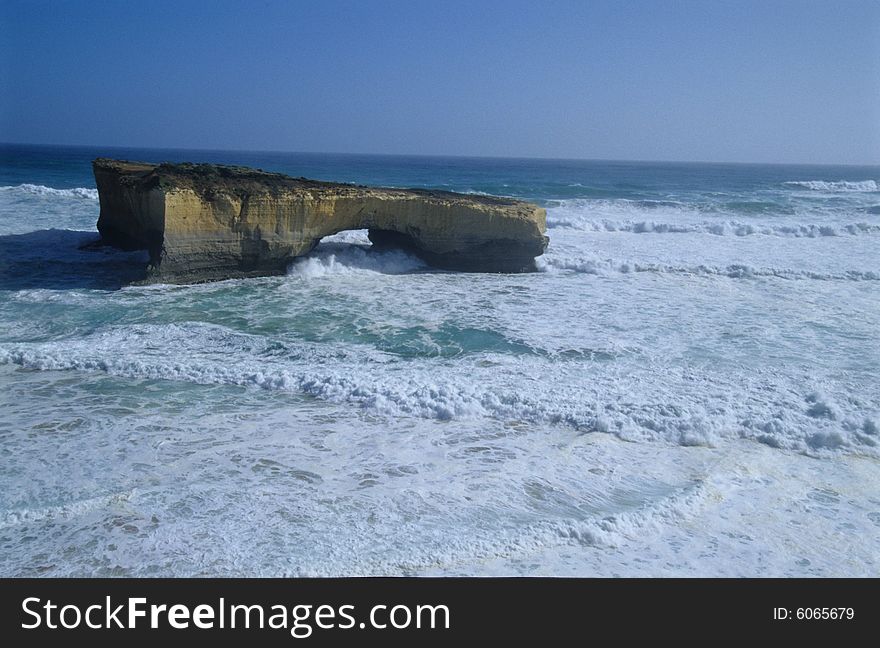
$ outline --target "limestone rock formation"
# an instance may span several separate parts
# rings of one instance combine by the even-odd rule
[[[150,250],[149,280],[182,283],[284,273],[291,259],[309,253],[323,237],[351,229],[367,229],[373,245],[404,247],[439,268],[483,272],[520,272],[534,269],[534,258],[542,254],[549,239],[544,235],[546,216],[544,208],[512,199],[429,190],[379,188],[322,182],[240,167],[199,164],[150,164],[98,158],[93,165],[100,201],[98,228],[104,242],[120,248]]]

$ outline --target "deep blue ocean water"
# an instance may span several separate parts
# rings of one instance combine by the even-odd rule
[[[334,154],[81,147],[44,147],[0,144],[0,182],[5,186],[33,184],[62,189],[94,186],[90,161],[99,156],[151,162],[186,161],[242,165],[293,175],[335,181],[390,186],[445,188],[519,197],[531,200],[594,199],[663,200],[671,196],[686,196],[700,203],[749,212],[769,210],[775,205],[787,213],[789,202],[811,204],[823,196],[790,191],[805,188],[787,183],[814,181],[818,178],[835,178],[831,182],[864,183],[874,196],[865,202],[880,207],[877,184],[880,172],[876,166],[843,166],[632,162],[589,160],[520,159]],[[840,186],[830,189],[838,200],[850,193]]]
[[[4,575],[307,575],[415,574],[626,575],[877,575],[880,550],[880,344],[880,167],[667,163],[0,146],[0,572]],[[286,276],[187,286],[125,286],[126,276],[142,255],[78,248],[94,237],[99,204],[89,163],[97,156],[149,161],[201,161],[244,165],[325,180],[506,195],[532,200],[547,208],[550,245],[534,274],[500,275],[436,272],[403,252],[373,253],[363,231],[326,238],[310,256],[293,262]]]

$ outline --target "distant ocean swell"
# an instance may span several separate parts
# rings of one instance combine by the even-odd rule
[[[853,181],[835,181],[810,180],[806,181],[791,181],[784,183],[788,186],[809,189],[807,190],[832,193],[840,192],[842,193],[849,192],[870,193],[880,191],[880,187],[875,180]]]
[[[693,204],[670,201],[652,201],[621,199],[585,199],[581,198],[549,202],[547,206],[547,223],[549,228],[593,232],[625,232],[637,234],[709,234],[721,236],[747,236],[756,235],[812,238],[830,236],[880,235],[880,224],[874,217],[874,206],[858,205],[841,209],[824,203],[800,205],[795,209],[785,201],[773,202],[722,202]],[[843,214],[863,220],[840,221]]]
[[[880,186],[876,180],[848,181],[804,180],[783,182],[784,187],[796,190],[805,190],[828,193],[880,193]],[[0,186],[0,193],[52,197],[70,197],[94,200],[98,199],[97,189],[90,187],[78,187],[61,189],[38,184],[24,183],[20,184]],[[677,206],[676,201],[650,200],[634,201],[648,207]],[[757,201],[741,203],[748,209],[749,205],[753,205],[758,209],[770,206]],[[486,192],[470,188],[464,192],[491,195]],[[579,183],[573,183],[567,187],[590,189]]]
[[[650,273],[699,276],[716,276],[734,279],[773,278],[792,280],[849,281],[880,281],[880,271],[860,270],[851,270],[838,273],[826,273],[789,268],[757,267],[740,264],[735,264],[724,266],[702,265],[683,265],[603,258],[592,255],[570,256],[548,255],[537,260],[538,270],[544,272],[569,271],[593,275],[603,275],[613,273]]]

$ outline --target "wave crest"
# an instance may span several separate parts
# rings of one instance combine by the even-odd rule
[[[875,180],[851,181],[835,181],[809,180],[807,181],[789,181],[784,183],[785,185],[803,188],[813,191],[832,193],[855,192],[865,192],[870,193],[880,191],[880,188]]]
[[[24,184],[9,186],[0,186],[0,192],[9,194],[30,195],[28,196],[69,198],[85,200],[98,200],[98,190],[93,188],[80,187],[68,189],[58,189],[42,185],[28,184]]]
[[[357,245],[333,242],[329,244],[323,243],[310,255],[295,260],[288,270],[288,275],[308,279],[335,275],[370,274],[404,274],[422,269],[426,266],[421,260],[403,251],[393,250],[379,252]]]
[[[579,430],[612,434],[626,440],[662,441],[678,445],[711,445],[726,437],[750,438],[774,447],[811,453],[846,452],[876,456],[877,415],[871,404],[847,400],[843,392],[827,393],[818,387],[802,395],[803,376],[792,382],[771,376],[769,383],[759,383],[776,392],[772,407],[737,396],[743,375],[669,368],[658,381],[654,368],[642,370],[623,366],[609,373],[592,374],[587,390],[582,366],[556,364],[549,380],[522,388],[522,375],[546,373],[548,366],[542,358],[524,356],[487,367],[469,365],[464,372],[448,365],[410,360],[406,376],[388,354],[370,346],[339,344],[332,351],[312,342],[271,340],[218,326],[192,322],[161,325],[130,325],[109,327],[83,339],[38,343],[0,344],[0,365],[15,365],[29,370],[101,372],[129,378],[229,385],[298,393],[329,402],[352,404],[379,416],[410,417],[450,421],[490,419],[566,426]],[[637,384],[647,398],[621,403],[616,395],[628,384]],[[728,394],[719,410],[718,394]]]
[[[563,228],[591,232],[622,232],[638,234],[650,233],[661,234],[683,234],[702,233],[720,236],[744,236],[757,235],[812,238],[831,236],[860,235],[880,234],[880,225],[861,222],[837,225],[824,225],[808,223],[794,223],[778,225],[767,225],[729,221],[685,223],[669,223],[646,220],[642,221],[615,221],[607,219],[593,220],[574,217],[557,217],[548,215],[548,228]]]
[[[705,265],[682,265],[640,262],[594,257],[567,257],[545,256],[536,259],[538,270],[542,272],[561,272],[566,271],[585,274],[604,275],[611,273],[640,273],[681,274],[699,276],[719,276],[737,279],[762,278],[777,278],[791,280],[857,281],[880,281],[880,272],[851,270],[840,273],[823,273],[787,268],[757,267],[741,264],[723,266]]]

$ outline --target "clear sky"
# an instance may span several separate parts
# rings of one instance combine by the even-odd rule
[[[0,142],[334,152],[668,160],[843,163],[880,163],[880,0],[594,1],[334,1],[71,1],[65,2],[0,0]]]

